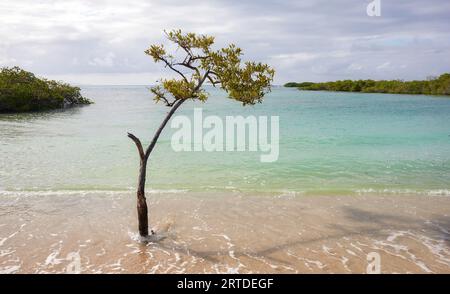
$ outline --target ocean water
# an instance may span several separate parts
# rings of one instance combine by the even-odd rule
[[[224,92],[210,88],[211,95],[207,103],[189,101],[179,109],[178,114],[192,116],[194,107],[203,107],[203,115],[216,115],[223,118],[228,115],[279,115],[280,127],[280,150],[278,162],[260,163],[260,152],[173,152],[170,142],[171,136],[176,130],[167,127],[150,159],[147,182],[148,189],[160,191],[225,191],[278,194],[335,195],[380,193],[438,195],[450,195],[450,98],[434,96],[319,92],[299,91],[291,88],[275,87],[262,104],[243,107],[237,102],[227,99]],[[148,89],[143,86],[82,86],[82,94],[95,101],[93,105],[61,111],[23,114],[0,114],[0,193],[44,194],[51,190],[66,193],[119,192],[133,190],[136,184],[139,163],[136,147],[125,133],[132,132],[147,144],[168,109],[161,104],[155,104]]]

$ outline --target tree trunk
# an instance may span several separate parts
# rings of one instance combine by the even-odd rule
[[[144,237],[148,235],[148,211],[145,194],[145,190],[146,172],[147,159],[145,158],[141,158],[140,165],[138,185],[137,194],[137,206],[138,222],[139,234]]]
[[[138,224],[139,232],[140,236],[145,237],[149,236],[148,221],[148,211],[145,194],[146,171],[147,163],[148,159],[162,131],[171,117],[182,103],[186,100],[182,99],[177,101],[168,113],[155,134],[150,144],[144,154],[144,151],[141,142],[137,137],[130,133],[128,133],[128,137],[134,141],[137,147],[139,153],[140,159],[140,166],[138,183],[137,194],[137,202]],[[151,229],[152,235],[154,233]]]

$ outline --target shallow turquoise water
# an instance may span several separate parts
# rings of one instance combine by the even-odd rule
[[[287,88],[275,88],[262,104],[247,108],[226,98],[225,94],[214,89],[208,102],[204,104],[190,101],[184,104],[178,113],[191,116],[195,107],[203,107],[203,115],[215,114],[223,118],[227,115],[278,115],[280,119],[280,153],[278,162],[260,163],[260,152],[173,152],[169,141],[175,130],[166,128],[150,160],[148,187],[157,190],[219,191],[228,190],[285,193],[296,192],[309,194],[396,193],[450,194],[450,98],[429,96],[318,92],[303,92]],[[94,105],[69,110],[36,114],[0,115],[0,190],[70,191],[75,190],[127,190],[135,188],[139,159],[134,145],[127,137],[126,132],[131,131],[147,143],[167,110],[163,105],[155,105],[146,87],[82,87],[82,94],[96,101]]]

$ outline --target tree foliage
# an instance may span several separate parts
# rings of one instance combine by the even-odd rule
[[[358,80],[354,81],[350,80],[341,80],[333,82],[315,83],[308,82],[300,83],[288,83],[284,85],[287,87],[296,87],[302,90],[307,90],[340,91],[355,92],[378,93],[418,94],[441,95],[450,95],[450,73],[445,73],[436,78],[435,77],[431,77],[426,80],[407,81],[397,80],[383,80],[379,81],[369,80]]]
[[[228,93],[229,98],[242,102],[243,105],[260,103],[264,95],[270,91],[274,74],[274,70],[266,64],[254,62],[241,62],[242,50],[233,44],[218,50],[211,49],[214,43],[214,37],[192,33],[182,33],[180,29],[166,32],[166,37],[178,47],[184,54],[181,58],[176,56],[177,52],[170,54],[164,45],[151,45],[145,52],[156,62],[161,62],[177,74],[179,79],[162,79],[159,84],[151,89],[157,102],[162,101],[168,106],[172,106],[176,101],[188,99],[195,99],[206,102],[209,94],[201,87],[205,82],[223,89]]]
[[[0,71],[0,112],[17,112],[36,111],[54,109],[80,104],[89,104],[93,102],[81,96],[79,87],[73,87],[68,84],[51,80],[41,79],[37,78],[33,73],[24,70],[18,67],[2,68]]]

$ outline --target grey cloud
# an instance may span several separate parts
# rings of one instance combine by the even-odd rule
[[[104,84],[110,79],[116,83],[119,78],[124,78],[123,83],[145,82],[144,78],[155,77],[165,74],[142,53],[150,43],[165,41],[161,30],[176,28],[191,31],[216,35],[218,46],[233,42],[244,48],[244,59],[255,59],[270,63],[277,69],[276,82],[307,80],[316,81],[364,78],[387,79],[417,79],[450,71],[450,39],[449,24],[450,2],[445,0],[381,0],[383,14],[379,17],[366,16],[366,7],[370,0],[314,1],[224,1],[199,1],[191,2],[175,0],[165,1],[88,1],[78,0],[58,1],[4,0],[0,5],[0,66],[18,64],[40,74],[55,77],[71,77],[75,82],[85,80],[82,75],[94,77],[93,81]]]

